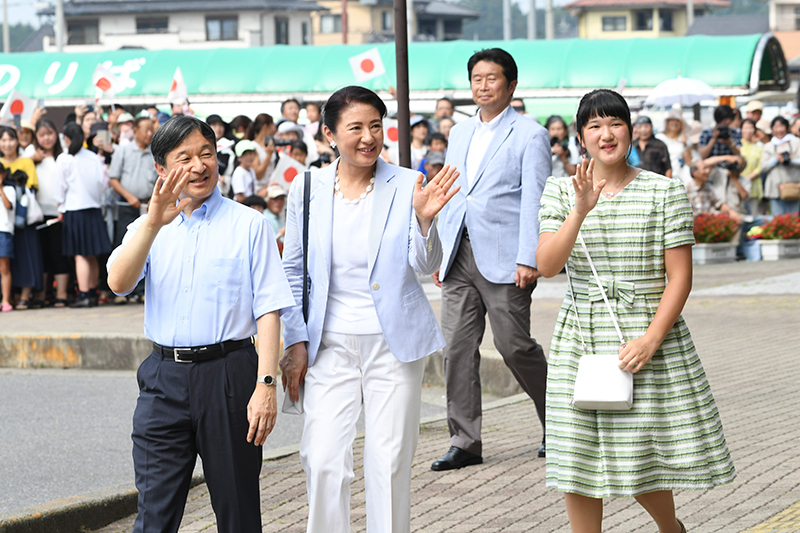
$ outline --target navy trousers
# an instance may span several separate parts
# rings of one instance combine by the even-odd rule
[[[178,532],[197,455],[202,459],[205,477],[220,533],[240,533],[261,532],[259,481],[262,459],[262,448],[246,441],[248,426],[246,408],[254,389],[257,375],[257,353],[252,345],[221,358],[198,363],[180,363],[153,352],[140,366],[137,375],[140,393],[133,418],[133,456],[138,499],[138,510],[133,533]]]

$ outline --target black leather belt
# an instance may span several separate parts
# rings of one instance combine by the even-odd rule
[[[467,240],[468,241],[470,240],[468,231],[466,227],[464,227],[463,230],[462,235],[463,239]]]
[[[193,363],[211,360],[225,356],[229,353],[246,347],[252,344],[252,338],[233,341],[225,341],[221,343],[194,347],[173,347],[161,346],[153,341],[153,350],[164,358],[174,359],[174,361],[184,363]]]

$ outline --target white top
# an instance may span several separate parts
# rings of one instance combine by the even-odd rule
[[[428,151],[428,147],[424,146],[421,148],[415,148],[414,146],[410,146],[411,160],[411,170],[418,170],[421,162],[425,157]]]
[[[505,110],[500,113],[489,122],[482,121],[480,115],[480,109],[478,112],[478,119],[475,128],[468,150],[466,161],[466,170],[468,185],[471,188],[477,176],[480,165],[491,142],[504,115],[508,113],[509,105]]]
[[[234,194],[242,194],[246,197],[253,195],[256,181],[256,174],[254,169],[245,169],[241,166],[239,166],[234,170],[231,181]]]
[[[683,166],[681,163],[686,147],[679,137],[678,139],[672,139],[663,133],[659,133],[655,137],[666,144],[669,152],[673,178],[674,178]]]
[[[33,142],[21,151],[21,157],[28,158],[32,158],[35,154],[36,152],[36,148]],[[37,174],[38,176],[38,171]]]
[[[52,216],[54,217],[59,215],[58,206],[58,202],[56,199],[57,176],[58,172],[56,161],[53,157],[46,157],[36,165],[36,171],[39,189],[36,194],[36,198],[45,216]]]
[[[55,199],[60,205],[59,212],[74,211],[101,207],[105,185],[103,167],[96,154],[82,147],[75,156],[63,152],[56,160],[57,170],[57,179],[54,194]]]
[[[580,155],[580,150],[577,144],[577,140],[573,137],[568,137],[568,149],[567,162],[572,165],[577,165],[581,162]],[[558,155],[551,155],[552,169],[552,176],[561,178],[570,176],[566,169],[563,161]]]
[[[274,172],[277,161],[277,151],[274,151],[266,170],[261,178],[255,180],[255,186],[256,190],[260,190],[269,183],[270,178]],[[256,142],[256,152],[260,161],[263,161],[266,157],[267,153],[265,147]]]
[[[15,187],[7,185],[3,187],[3,191],[11,204],[11,209],[6,209],[4,204],[0,201],[0,232],[5,232],[13,235],[15,226],[14,224],[15,216],[16,196]]]
[[[323,330],[335,333],[360,335],[381,333],[382,331],[370,290],[368,266],[368,233],[373,194],[368,194],[366,198],[356,203],[345,204],[343,200],[334,195],[331,249],[331,272],[326,313]]]

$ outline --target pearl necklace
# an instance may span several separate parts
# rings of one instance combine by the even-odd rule
[[[621,184],[626,180],[630,167],[629,165],[626,165],[626,172],[622,179],[614,189],[614,190],[610,192],[611,193],[605,191],[605,188],[602,189],[602,193],[608,198],[613,198]]]
[[[365,198],[373,189],[375,181],[375,172],[373,172],[373,175],[368,184],[365,191],[359,197],[352,200],[343,197],[343,194],[340,190],[338,169],[337,167],[335,178],[334,187],[335,195],[346,204],[357,204],[361,200]]]

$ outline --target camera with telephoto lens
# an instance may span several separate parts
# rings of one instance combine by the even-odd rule
[[[788,166],[791,164],[791,153],[788,151],[783,151],[782,154],[783,161],[782,162],[783,165]]]
[[[265,139],[265,146],[269,145],[270,141],[274,142],[274,146],[276,147],[289,146],[291,145],[293,141],[289,140],[281,139],[277,139],[272,136],[270,136]]]
[[[569,138],[560,139],[554,136],[550,138],[550,144],[551,148],[555,146],[556,144],[560,144],[564,150],[568,149],[569,142]]]
[[[730,138],[730,130],[728,126],[719,126],[717,127],[718,135],[718,139],[726,140]]]

